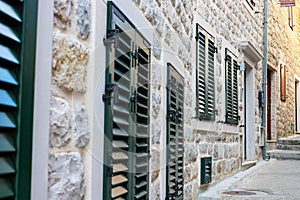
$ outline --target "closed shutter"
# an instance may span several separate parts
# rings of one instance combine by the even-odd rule
[[[114,37],[118,39],[118,46],[107,46],[108,58],[108,64],[106,82],[106,91],[111,91],[107,88],[112,87],[113,94],[106,93],[107,97],[112,94],[114,98],[106,100],[105,125],[105,162],[104,171],[105,175],[104,180],[104,199],[148,199],[149,184],[149,84],[149,75],[150,49],[147,42],[136,32],[134,27],[110,1],[108,4],[108,11],[110,14],[110,18],[108,22],[108,30],[118,30],[119,35]]]
[[[32,119],[33,99],[34,68],[35,54],[35,46],[37,1],[33,0],[25,1],[17,1],[1,0],[0,3],[0,199],[30,199],[31,160]],[[31,12],[26,12],[29,7]]]
[[[281,101],[286,101],[286,66],[282,64],[280,66],[280,97]]]
[[[238,66],[236,57],[227,49],[225,50],[226,70],[226,77],[225,81],[226,89],[226,123],[233,124],[238,124]]]
[[[167,103],[168,107],[167,116],[167,175],[167,190],[166,199],[183,199],[183,195],[184,179],[183,175],[184,157],[184,140],[183,136],[184,126],[183,128],[184,119],[183,115],[184,109],[184,80],[182,76],[177,72],[171,64],[168,64],[168,74],[167,97]]]
[[[149,127],[150,115],[149,110],[150,88],[149,84],[150,74],[149,63],[150,65],[150,49],[144,45],[145,41],[138,33],[136,37],[137,50],[135,50],[138,55],[136,59],[136,65],[135,63],[136,71],[135,75],[136,81],[135,85],[137,94],[137,102],[134,104],[136,108],[135,111],[135,116],[136,118],[134,122],[136,130],[135,131],[134,143],[135,147],[134,151],[135,157],[135,165],[134,184],[135,188],[134,195],[134,199],[148,199],[148,195],[149,187],[148,183],[149,181],[149,159],[150,155],[149,142]]]
[[[198,25],[197,26],[197,71],[197,97],[198,101],[197,106],[197,114],[200,119],[213,120],[215,115],[215,103],[214,80],[214,55],[215,53],[214,38],[205,31]]]
[[[208,42],[208,60],[207,79],[207,115],[210,116],[214,116],[215,109],[214,104],[215,101],[214,92],[215,87],[214,82],[215,82],[214,77],[214,60],[215,48],[214,43],[213,41],[209,39]]]

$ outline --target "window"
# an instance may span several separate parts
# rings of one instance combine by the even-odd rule
[[[214,38],[205,31],[198,24],[196,29],[197,33],[196,39],[197,43],[197,50],[196,48],[197,56],[196,54],[197,62],[197,78],[196,76],[197,84],[197,88],[196,93],[197,99],[197,115],[199,119],[214,120],[215,112],[215,96],[214,89],[215,91],[214,78],[214,56],[216,49],[214,45]]]
[[[184,115],[183,117],[184,107],[184,79],[174,68],[171,64],[168,64],[168,74],[167,97],[167,103],[168,107],[167,118],[167,176],[166,178],[167,182],[167,186],[166,190],[167,192],[166,196],[166,200],[171,200],[183,199],[184,173],[183,175],[184,159],[184,142],[183,133],[184,129],[183,125]]]
[[[286,66],[282,64],[280,66],[280,95],[281,101],[286,101]]]
[[[238,77],[237,73],[238,69],[237,59],[226,47],[225,52],[225,61],[226,75],[225,79],[226,99],[226,123],[233,124],[238,124]]]
[[[104,148],[105,152],[104,179],[104,186],[103,199],[148,199],[149,183],[149,159],[150,155],[149,142],[149,102],[150,88],[149,84],[150,72],[150,45],[142,36],[131,23],[114,5],[110,0],[108,3],[108,16],[107,33],[110,37],[106,40],[108,57],[107,61],[105,95],[102,96],[105,103],[105,144]]]

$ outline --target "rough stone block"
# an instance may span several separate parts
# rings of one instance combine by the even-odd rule
[[[184,199],[193,199],[192,192],[192,185],[190,184],[186,185],[184,187]]]
[[[196,149],[195,145],[191,144],[187,144],[185,147],[185,161],[188,163],[194,162],[196,161],[198,156],[197,151],[197,147]]]
[[[161,50],[162,52],[161,46],[161,42],[158,37],[154,34],[153,37],[153,42],[152,55],[155,56],[159,61],[161,57]]]
[[[161,103],[161,94],[157,92],[153,92],[152,95],[152,115],[155,119],[157,117],[160,111]]]
[[[72,0],[54,0],[54,25],[61,29],[68,29],[71,25],[71,16],[73,5]]]
[[[90,0],[75,0],[76,19],[76,30],[78,34],[81,39],[87,39],[90,33],[91,29],[91,20],[90,22],[91,14],[91,9]]]
[[[49,145],[52,147],[61,147],[66,145],[71,139],[71,112],[69,104],[66,100],[59,97],[52,97],[50,101],[50,128]]]
[[[82,148],[80,147],[84,147],[88,144],[90,137],[89,125],[88,120],[88,114],[84,105],[82,105],[78,108],[76,108],[75,113],[74,132],[76,146]]]
[[[155,183],[153,184],[151,184],[151,198],[155,200],[159,200],[161,199],[160,196],[160,183],[159,181],[155,181]]]
[[[48,199],[53,200],[58,200],[56,199],[65,200],[80,200],[84,199],[85,195],[85,189],[86,187],[84,173],[84,168],[81,156],[78,152],[72,152],[70,153],[62,153],[54,154],[50,155],[49,159],[49,163],[48,174],[49,172],[48,181]]]
[[[52,72],[54,83],[61,88],[66,90],[70,92],[74,91],[75,92],[86,92],[86,71],[89,54],[88,56],[88,49],[83,45],[69,36],[65,37],[59,35],[55,35],[53,41],[53,55],[52,68]]]

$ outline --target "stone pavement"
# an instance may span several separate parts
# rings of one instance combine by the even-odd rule
[[[243,171],[224,180],[217,184],[210,187],[205,191],[201,191],[198,195],[198,200],[216,200],[221,199],[246,200],[250,199],[261,200],[267,199],[268,200],[300,200],[300,160],[280,160],[272,159],[269,161],[261,161],[255,166],[247,170]],[[228,194],[224,193],[228,192]]]

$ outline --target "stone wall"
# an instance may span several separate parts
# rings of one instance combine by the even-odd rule
[[[88,112],[85,102],[86,93],[88,89],[87,82],[87,76],[89,57],[89,48],[90,42],[89,38],[91,27],[90,1],[86,0],[54,0],[54,22],[52,50],[52,78],[50,104],[50,135],[49,140],[48,199],[84,199],[86,194],[87,179],[86,170],[89,166],[86,165],[86,148],[89,143],[90,135]]]
[[[278,1],[273,0],[269,2],[269,12],[268,35],[268,54],[269,52],[268,58],[269,62],[278,70],[275,73],[278,83],[275,89],[276,95],[276,135],[276,139],[294,134],[294,130],[290,126],[291,124],[295,124],[295,103],[294,105],[295,97],[295,80],[294,75],[300,76],[299,64],[300,60],[299,53],[300,53],[299,48],[299,17],[299,4],[296,3],[296,7],[293,7],[294,30],[291,29],[288,22],[288,7],[280,7]],[[287,67],[287,100],[284,102],[280,100],[280,64],[285,64]]]
[[[217,181],[227,175],[240,169],[243,158],[243,128],[237,128],[237,131],[231,126],[223,124],[225,112],[224,99],[225,92],[224,85],[225,73],[224,52],[224,48],[231,47],[239,61],[242,56],[239,47],[240,42],[244,40],[250,41],[258,51],[262,53],[263,47],[262,43],[263,39],[263,12],[255,14],[254,11],[261,11],[263,6],[261,1],[255,1],[256,5],[253,11],[244,1],[213,1],[199,0],[197,4],[197,8],[196,12],[216,34],[216,45],[218,49],[218,53],[216,53],[216,63],[215,67],[216,85],[215,95],[216,99],[216,119],[205,130],[201,128],[201,122],[199,122],[197,127],[193,127],[196,134],[194,144],[198,146],[198,151],[199,157],[212,156],[213,160],[213,181]],[[254,132],[249,134],[254,134],[255,150],[255,156],[257,160],[261,157],[261,149],[259,146],[262,140],[260,127],[261,121],[261,112],[258,108],[258,91],[262,89],[262,62],[258,62],[254,69],[254,73],[255,103],[253,110],[255,113]],[[239,125],[245,124],[243,117],[244,107],[243,100],[239,99],[239,113],[240,117]],[[244,89],[244,72],[239,72],[239,85],[238,90]],[[239,98],[241,94],[239,91]]]
[[[199,189],[200,158],[204,156],[213,156],[213,181],[217,181],[227,175],[240,169],[242,157],[242,144],[241,137],[242,129],[235,126],[223,124],[225,111],[224,100],[224,49],[229,45],[238,54],[239,40],[250,40],[258,50],[262,50],[262,14],[255,15],[242,1],[218,0],[132,0],[137,9],[144,15],[154,30],[152,45],[151,70],[151,169],[151,199],[162,199],[162,192],[164,187],[165,174],[161,172],[166,168],[163,156],[166,151],[164,141],[165,136],[166,116],[165,92],[166,66],[164,59],[167,54],[181,61],[180,71],[185,80],[184,126],[185,148],[184,154],[185,176],[184,194],[186,199],[194,199]],[[88,107],[85,103],[87,98],[87,92],[91,89],[87,83],[91,47],[91,17],[89,0],[54,0],[53,56],[50,117],[49,164],[49,199],[85,199],[88,179],[87,172],[91,166],[87,163],[87,149],[91,135],[89,127],[92,119],[88,118]],[[195,82],[196,75],[195,52],[195,15],[199,15],[216,33],[216,44],[218,51],[215,64],[216,78],[216,104],[217,112],[215,121],[206,122],[195,119],[195,105],[196,101]],[[259,130],[261,112],[256,107],[255,112],[255,145],[257,159],[260,154],[259,143],[260,137]],[[255,96],[257,100],[257,91],[261,89],[262,76],[261,63],[255,68]],[[257,10],[262,10],[261,1],[256,1]],[[242,82],[243,73],[239,73],[239,78]],[[243,113],[243,106],[240,101],[241,111]],[[239,88],[244,87],[240,81]]]

